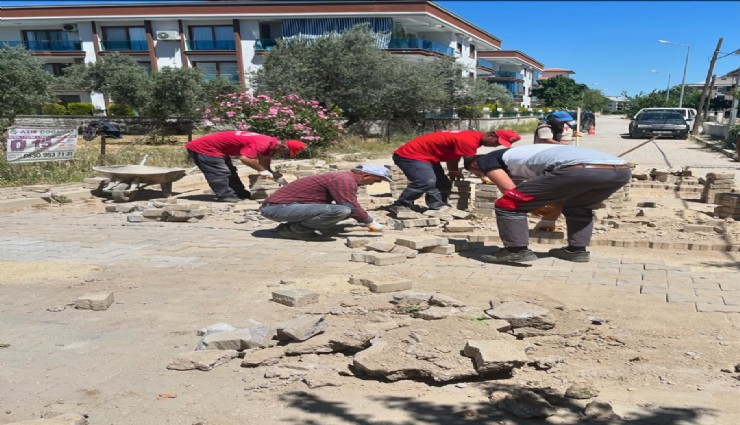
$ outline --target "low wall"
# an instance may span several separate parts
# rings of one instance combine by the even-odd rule
[[[157,120],[139,117],[106,117],[84,116],[75,116],[67,115],[63,116],[41,115],[18,115],[14,121],[14,125],[19,126],[56,127],[79,128],[86,125],[93,120],[106,120],[109,122],[117,124],[123,134],[138,135],[145,135],[151,133],[159,128]],[[193,122],[189,120],[173,119],[166,121],[165,129],[175,134],[190,134],[193,129]]]
[[[402,120],[378,121],[365,121],[356,123],[349,127],[350,131],[369,136],[383,136],[389,134],[418,134],[435,131],[448,130],[469,130],[487,131],[493,128],[503,127],[514,124],[522,124],[539,121],[538,117],[527,116],[529,117],[512,117],[469,119],[447,118],[430,118],[416,121]]]
[[[728,138],[729,125],[715,123],[713,122],[703,122],[702,125],[703,134],[706,136],[710,136],[716,138],[723,139],[723,140]]]

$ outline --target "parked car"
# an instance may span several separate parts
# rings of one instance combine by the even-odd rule
[[[668,137],[684,139],[688,138],[690,127],[680,112],[665,110],[648,110],[637,114],[629,123],[629,138],[636,138]]]
[[[692,128],[697,114],[697,110],[692,108],[676,108],[667,107],[663,108],[643,108],[638,111],[636,116],[645,111],[675,111],[680,113],[686,121],[688,125]]]
[[[581,113],[580,131],[585,134],[592,125],[595,127],[596,122],[594,113],[587,111],[582,110]],[[573,118],[575,126],[575,121],[577,117],[577,111],[567,111]]]

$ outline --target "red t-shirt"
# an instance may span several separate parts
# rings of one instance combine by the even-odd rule
[[[450,131],[440,131],[424,135],[411,140],[397,149],[394,153],[404,158],[428,162],[433,162],[452,161],[459,160],[461,157],[475,155],[481,143],[484,132],[465,130],[452,130]]]
[[[278,143],[278,139],[257,133],[242,131],[225,131],[210,134],[193,140],[185,145],[186,148],[195,152],[205,155],[217,157],[232,157],[245,156],[251,158],[255,158],[259,155],[269,156]]]

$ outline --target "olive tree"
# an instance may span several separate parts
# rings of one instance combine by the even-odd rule
[[[4,130],[18,113],[31,110],[55,99],[51,93],[51,88],[54,77],[43,69],[43,61],[35,57],[22,46],[9,46],[3,43],[0,47],[0,132],[4,132]]]
[[[204,90],[202,73],[196,69],[190,68],[172,68],[166,67],[151,76],[150,92],[148,96],[149,100],[144,110],[147,116],[163,121],[171,117],[177,117],[189,119],[195,119],[199,114],[198,109],[204,106],[203,96]]]
[[[130,107],[136,110],[142,110],[149,101],[151,79],[147,70],[131,57],[117,53],[113,53],[102,58],[99,62],[73,65],[64,69],[64,80],[66,85],[100,92],[116,104],[123,107]]]

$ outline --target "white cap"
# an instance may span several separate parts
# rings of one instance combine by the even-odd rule
[[[353,170],[356,171],[365,173],[381,177],[387,181],[392,183],[392,179],[390,177],[390,170],[384,166],[380,165],[368,164],[357,165]]]

